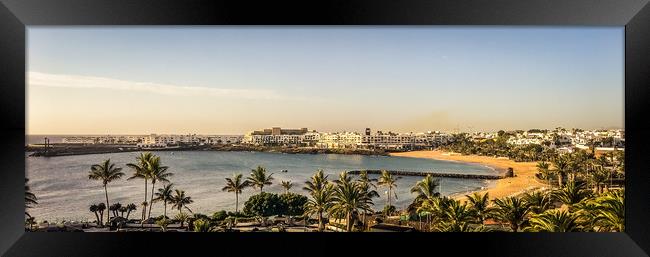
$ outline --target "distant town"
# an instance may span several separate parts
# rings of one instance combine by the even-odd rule
[[[475,142],[479,142],[507,135],[507,143],[514,146],[533,145],[542,145],[556,150],[560,152],[570,152],[574,149],[592,149],[603,152],[625,149],[625,134],[623,129],[597,130],[590,130],[557,128],[552,130],[536,129],[492,132],[452,133],[437,131],[431,131],[415,133],[399,133],[380,131],[372,131],[369,127],[362,132],[321,132],[305,128],[293,129],[274,127],[266,129],[251,131],[243,135],[154,134],[144,135],[67,136],[62,138],[61,143],[75,145],[122,145],[141,148],[172,148],[182,146],[237,145],[262,146],[299,147],[326,149],[379,149],[389,151],[402,151],[431,149],[454,142],[460,134]]]

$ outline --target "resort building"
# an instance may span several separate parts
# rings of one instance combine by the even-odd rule
[[[206,140],[201,137],[194,134],[182,135],[165,135],[151,134],[144,137],[143,141],[137,146],[144,147],[164,147],[172,145],[188,144],[193,145],[197,145],[204,144]]]
[[[265,129],[257,131],[252,131],[243,136],[243,143],[255,145],[273,145],[294,146],[298,146],[303,145],[303,139],[305,135],[309,132],[307,128],[295,129],[283,129],[279,127],[274,127],[270,129]],[[309,137],[313,139],[313,135],[311,133]]]
[[[104,136],[73,136],[63,137],[61,142],[68,144],[112,144],[135,145],[140,143],[144,140],[144,136],[123,136],[125,135],[117,136],[106,135]]]
[[[242,143],[244,136],[242,135],[213,135],[205,137],[205,143],[213,145],[230,144],[238,144]]]
[[[62,143],[69,144],[93,144],[97,143],[97,141],[96,137],[78,136],[73,136],[69,137],[63,137],[62,139]]]
[[[366,137],[358,133],[348,132],[342,132],[340,133],[324,133],[320,135],[320,139],[316,145],[321,148],[357,148],[361,146],[362,142],[362,137]]]

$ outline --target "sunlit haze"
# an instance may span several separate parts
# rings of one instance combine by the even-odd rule
[[[251,130],[271,127],[306,128],[322,131],[361,131],[367,127],[398,132],[443,131],[464,131],[568,127],[592,128],[624,128],[624,97],[624,31],[622,27],[440,27],[434,26],[412,27],[210,27],[89,27],[67,28],[29,26],[28,34],[27,134],[140,134],[159,133],[242,134]]]

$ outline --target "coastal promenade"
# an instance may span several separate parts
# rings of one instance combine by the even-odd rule
[[[387,170],[390,174],[394,175],[407,176],[425,176],[430,175],[434,177],[456,178],[471,179],[484,179],[493,180],[506,178],[502,175],[478,174],[464,174],[460,172],[427,172],[407,171]],[[381,174],[383,170],[364,170],[369,174]],[[357,170],[353,170],[348,172],[348,174],[357,175],[361,173],[362,171]]]

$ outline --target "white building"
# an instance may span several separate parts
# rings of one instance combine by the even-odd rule
[[[243,135],[212,135],[206,137],[206,141],[205,143],[213,145],[226,144],[241,144],[244,137]]]
[[[358,133],[350,132],[343,132],[339,133],[322,133],[319,140],[316,145],[321,148],[358,148],[362,143],[362,135]]]
[[[97,141],[96,137],[78,136],[71,136],[69,137],[63,137],[62,139],[62,143],[71,144],[95,144]]]
[[[204,137],[193,134],[183,135],[165,135],[151,134],[144,137],[141,143],[138,144],[138,146],[143,147],[164,147],[172,145],[186,144],[190,144],[197,145],[203,144],[207,141]]]
[[[283,129],[279,127],[274,127],[270,129],[265,129],[257,131],[252,131],[247,133],[243,138],[242,142],[247,144],[258,145],[303,145],[303,139],[305,135],[309,132],[307,128],[295,129]],[[316,138],[310,133],[309,136],[312,140]]]

